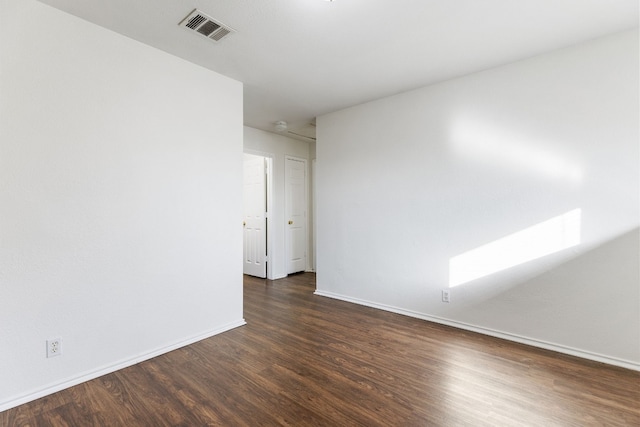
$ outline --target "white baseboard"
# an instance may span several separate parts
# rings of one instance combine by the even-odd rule
[[[457,328],[524,344],[586,359],[633,370],[640,371],[640,363],[621,359],[574,348],[527,337],[461,322],[404,309],[350,297],[320,290],[316,290],[314,294],[357,304],[416,318]]]
[[[9,400],[0,403],[0,412],[7,410],[20,405],[68,388],[147,360],[216,335],[246,324],[245,319],[224,325],[220,327],[161,348],[139,355],[93,371],[83,373],[67,380],[39,389]]]

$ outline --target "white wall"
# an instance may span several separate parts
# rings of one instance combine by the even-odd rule
[[[640,369],[640,313],[638,265],[639,184],[638,31],[632,31],[318,117],[317,248],[318,294],[349,300],[633,368]],[[451,288],[451,304],[441,302],[441,291],[450,287],[449,259],[580,208],[580,244]],[[499,260],[520,252],[523,246],[500,251]],[[557,236],[549,236],[541,243],[548,244]]]
[[[0,169],[0,410],[242,324],[242,224],[242,84],[31,0],[4,0],[1,4]],[[45,339],[62,337],[63,356],[45,359]]]
[[[286,221],[285,214],[285,161],[286,155],[309,160],[309,144],[303,141],[245,126],[244,131],[244,149],[246,153],[262,155],[273,159],[272,183],[273,190],[272,199],[273,214],[272,219],[272,228],[269,233],[269,237],[273,250],[271,258],[273,279],[287,277],[285,250],[285,225]],[[312,242],[310,237],[309,242],[310,249],[307,253],[307,271],[313,268],[311,264],[312,259],[311,248]],[[307,174],[309,177],[311,164],[307,161]],[[309,217],[311,210],[309,205],[307,212]],[[310,222],[307,230],[311,228]],[[311,200],[310,193],[308,199]]]

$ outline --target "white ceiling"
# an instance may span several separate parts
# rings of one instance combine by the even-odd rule
[[[331,2],[320,0],[40,0],[45,3],[244,83],[244,122],[248,126],[274,132],[275,121],[288,121],[291,129],[302,128],[317,116],[361,103],[536,55],[548,51],[638,26],[638,0],[338,0]],[[179,22],[196,8],[237,31],[216,44],[178,26]]]

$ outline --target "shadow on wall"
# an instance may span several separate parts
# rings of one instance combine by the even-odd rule
[[[630,231],[550,269],[486,300],[464,305],[465,289],[470,292],[476,284],[472,282],[454,288],[460,293],[454,317],[463,321],[489,328],[502,328],[497,320],[506,316],[515,320],[511,325],[513,333],[534,338],[544,334],[546,341],[566,343],[581,348],[589,347],[580,336],[588,336],[590,340],[605,348],[609,342],[618,346],[620,337],[629,335],[639,341],[635,347],[640,354],[640,337],[629,333],[637,324],[640,313],[640,228]],[[586,335],[583,331],[593,331]],[[576,333],[578,329],[583,333]]]
[[[581,236],[581,209],[575,209],[568,212],[522,230],[451,258],[449,262],[449,287],[454,287],[492,274],[563,250],[580,244]]]
[[[463,283],[454,284],[452,279],[450,287],[455,287],[460,297],[476,293],[473,289],[489,287],[494,283],[502,283],[503,275],[511,277],[511,270],[518,269],[524,270],[531,269],[532,275],[522,274],[520,283],[516,285],[511,284],[496,293],[489,293],[487,300],[512,299],[509,295],[522,293],[524,288],[546,289],[550,295],[548,299],[555,300],[566,290],[578,291],[587,287],[604,283],[611,284],[602,288],[610,290],[617,285],[611,282],[617,283],[635,281],[636,291],[640,292],[640,228],[636,228],[600,244],[577,256],[564,255],[564,261],[557,263],[556,251],[550,251],[536,261],[528,265],[527,261],[490,272],[485,275],[478,274],[477,279],[471,279]],[[485,248],[493,245],[500,246],[504,240],[509,241],[511,237],[519,235],[519,232],[463,254],[463,257],[480,253],[480,257],[484,256]],[[566,240],[558,239],[558,245],[567,244],[566,250],[559,247],[558,254],[570,252],[571,248],[578,245],[571,244],[576,237],[571,237]],[[460,307],[467,309],[473,305],[464,306],[463,298],[458,300]],[[475,305],[483,305],[484,301],[479,302],[474,298]],[[540,270],[545,264],[549,266],[540,273]],[[537,289],[531,296],[538,295]],[[487,289],[476,292],[486,293]],[[640,293],[636,297],[640,297]]]

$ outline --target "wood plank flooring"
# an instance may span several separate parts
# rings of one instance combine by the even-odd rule
[[[313,295],[316,275],[302,274],[275,281],[245,277],[245,318],[249,324],[153,359],[1,413],[0,426],[364,426],[640,426],[640,373],[613,367],[365,307]]]

